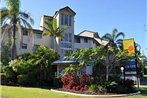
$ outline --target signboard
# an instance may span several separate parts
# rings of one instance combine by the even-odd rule
[[[135,68],[136,70],[136,61],[134,59],[129,61],[128,62],[125,66],[125,68],[131,68],[131,69]]]
[[[135,51],[134,39],[125,39],[127,40],[123,40],[123,49],[128,51],[129,53],[133,53],[134,55]]]

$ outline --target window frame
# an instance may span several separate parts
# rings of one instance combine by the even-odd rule
[[[71,26],[72,20],[72,16],[70,15],[65,14],[61,14],[61,25]]]
[[[23,31],[23,36],[28,36],[28,31],[26,30]]]
[[[27,49],[27,45],[28,47],[27,43],[22,43],[22,47],[20,48],[25,49]]]
[[[88,38],[84,38],[84,43],[88,43]]]
[[[75,40],[76,43],[81,43],[81,38],[76,38],[76,42]]]

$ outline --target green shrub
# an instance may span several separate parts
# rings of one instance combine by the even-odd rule
[[[91,86],[90,84],[89,91],[100,93],[106,93],[107,91],[106,87],[102,86],[103,85],[92,84]]]
[[[89,86],[89,91],[96,92],[97,92],[98,88],[96,84],[93,84]]]
[[[2,76],[3,79],[6,79],[6,83],[5,83],[6,85],[14,85],[16,82],[17,81],[16,73],[12,70],[12,67],[6,66],[3,68],[3,72],[5,74],[5,76]],[[5,77],[5,78],[4,78]]]
[[[3,73],[1,73],[0,75],[1,79],[0,77],[1,81],[2,86],[3,85],[6,85],[8,82],[8,80],[5,74]]]
[[[129,88],[134,86],[135,85],[133,80],[130,80],[128,79],[124,81],[124,85]]]
[[[97,92],[100,93],[107,93],[107,91],[106,86],[98,85],[97,88]]]
[[[58,88],[62,87],[63,83],[62,85],[61,78],[55,77],[53,80],[53,86],[56,88]]]
[[[36,86],[36,81],[37,81],[34,75],[35,74],[29,74],[31,73],[27,74],[22,74],[17,76],[18,80],[18,84],[24,86]]]
[[[21,85],[27,85],[28,80],[27,82],[27,80],[28,76],[26,75],[19,75],[17,76],[18,80],[18,83]]]
[[[124,80],[126,81],[119,79],[121,80],[111,82],[110,85],[107,86],[107,89],[109,93],[116,93],[120,94],[131,93],[136,91],[134,87],[134,83],[133,80]]]

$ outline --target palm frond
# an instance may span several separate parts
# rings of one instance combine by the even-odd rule
[[[52,24],[54,31],[56,30],[57,26],[57,20],[54,18],[53,17]]]
[[[6,5],[11,14],[18,14],[20,9],[20,0],[6,0]]]
[[[135,46],[138,51],[142,50],[141,49],[141,45],[135,42]]]
[[[107,33],[102,37],[102,40],[112,41],[113,40],[111,34]]]
[[[119,32],[115,37],[115,39],[116,39],[121,36],[122,36],[124,39],[125,35],[123,32]]]
[[[5,21],[10,18],[9,16],[9,12],[7,8],[1,8],[0,11],[1,15],[0,19],[1,21],[1,25],[5,24]]]
[[[31,18],[29,13],[21,12],[19,12],[19,16],[22,18],[24,18],[24,19],[29,21],[32,25],[34,24],[34,20]]]
[[[115,42],[118,43],[122,43],[124,41],[121,39],[119,39]]]
[[[33,32],[32,27],[25,19],[21,18],[20,17],[20,21],[22,21],[25,26],[26,29],[28,29],[29,36],[32,37]]]
[[[112,34],[111,35],[113,40],[115,40],[116,33],[119,31],[115,28],[112,30]]]

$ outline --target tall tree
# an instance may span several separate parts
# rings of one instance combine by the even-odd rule
[[[103,39],[109,41],[109,44],[114,47],[118,47],[116,46],[121,47],[122,47],[122,41],[123,39],[118,38],[120,37],[124,38],[125,36],[126,35],[122,32],[117,32],[119,31],[115,28],[113,29],[111,35],[110,33],[106,33],[102,38]]]
[[[1,17],[0,16],[1,24],[4,28],[3,29],[2,34],[14,32],[12,34],[12,40],[11,55],[11,59],[13,60],[15,59],[17,55],[16,54],[16,32],[18,31],[20,34],[21,36],[22,30],[22,26],[24,26],[24,27],[29,29],[30,31],[32,27],[31,27],[30,23],[33,24],[34,22],[32,18],[30,17],[29,13],[28,13],[21,11],[20,10],[20,0],[5,0],[6,2],[6,7],[0,9]]]
[[[57,21],[54,17],[52,20],[49,20],[45,21],[45,26],[41,28],[43,28],[44,29],[43,36],[48,36],[49,35],[52,39],[53,43],[50,45],[54,45],[50,47],[54,49],[55,49],[54,44],[56,44],[54,42],[56,38],[56,37],[60,39],[63,39],[63,33],[65,30],[65,28],[63,28],[57,27]]]

